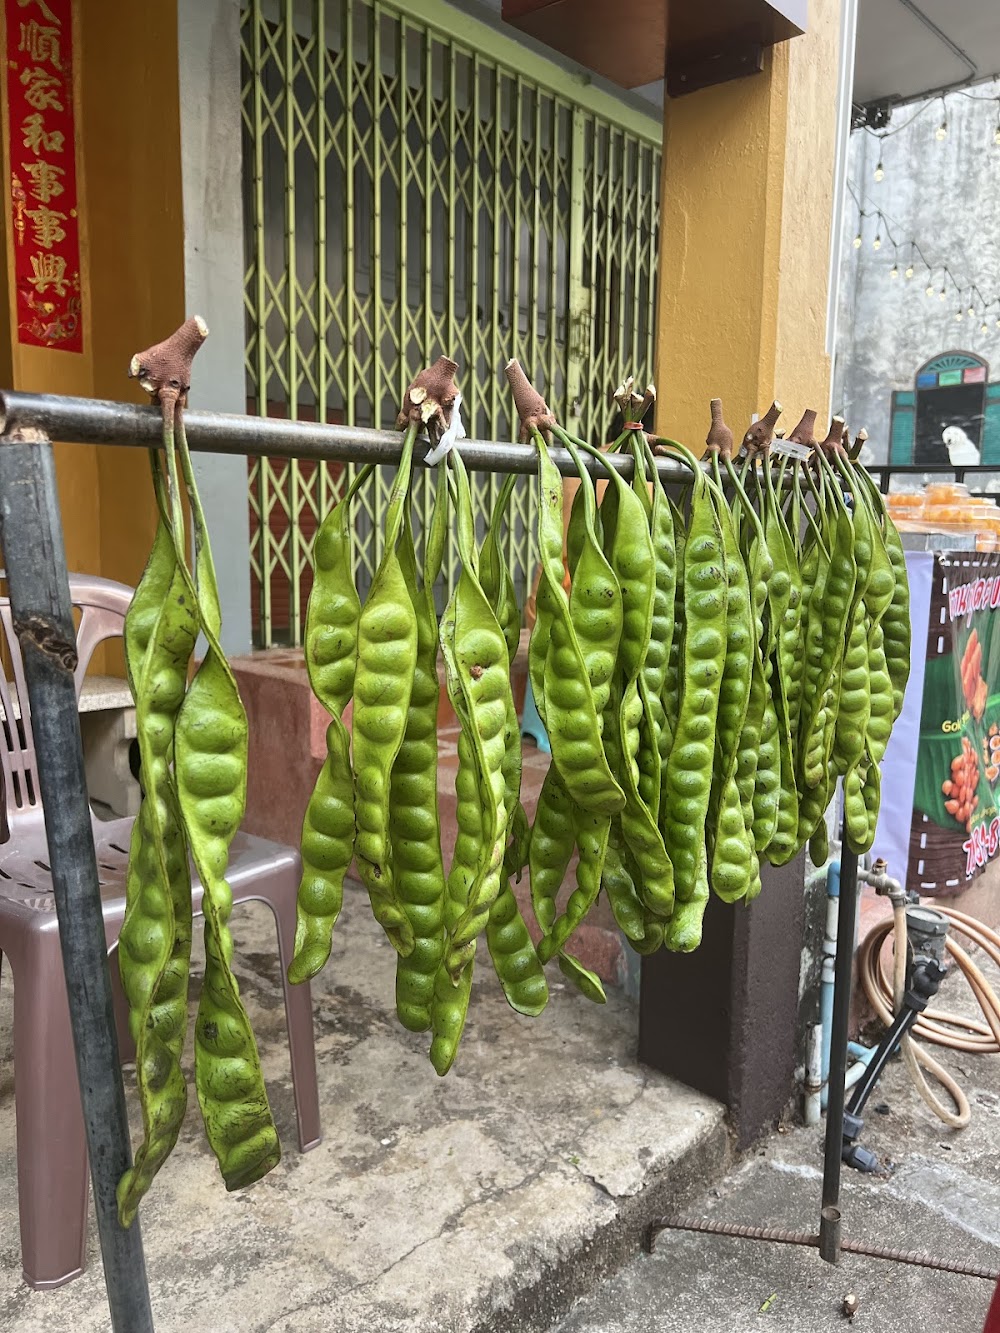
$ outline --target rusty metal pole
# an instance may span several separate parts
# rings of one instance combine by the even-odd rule
[[[71,605],[51,443],[40,431],[24,427],[0,438],[0,535],[6,567],[12,616],[23,658],[56,907],[106,1285],[114,1333],[152,1333],[153,1326],[139,1221],[126,1230],[118,1222],[116,1185],[131,1161],[130,1138],[115,1026],[100,890],[87,792],[75,686],[76,632]]]
[[[834,975],[834,1004],[832,1020],[824,1165],[819,1240],[820,1256],[834,1265],[840,1261],[841,1239],[840,1185],[842,1164],[846,1074],[848,1061],[849,1020],[853,974],[858,882],[858,856],[848,849],[845,824],[841,837],[837,948]]]

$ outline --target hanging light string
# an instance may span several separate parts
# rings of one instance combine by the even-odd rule
[[[909,128],[918,118],[940,102],[941,106],[941,118],[935,130],[935,139],[940,142],[947,138],[949,130],[947,104],[945,96],[941,95],[925,101],[916,112],[905,121],[896,126],[880,130],[876,130],[867,125],[860,127],[873,138],[880,142]],[[969,100],[994,104],[997,111],[997,118],[992,137],[995,144],[1000,147],[1000,95],[982,95],[958,89],[949,94],[963,97]],[[873,175],[876,182],[881,182],[886,174],[881,149]]]
[[[858,210],[858,229],[853,241],[853,248],[860,249],[864,242],[863,227],[865,219],[876,218],[876,228],[871,247],[878,252],[887,243],[893,247],[894,257],[890,278],[897,281],[900,276],[900,257],[905,254],[906,262],[903,272],[907,280],[915,276],[917,258],[927,273],[926,296],[936,295],[944,303],[950,289],[959,297],[955,319],[976,318],[977,306],[982,318],[980,329],[984,332],[988,330],[987,312],[997,305],[996,327],[1000,329],[1000,295],[987,302],[976,282],[960,282],[952,272],[949,265],[930,262],[915,239],[899,241],[892,231],[893,226],[902,232],[901,224],[881,209],[864,207],[856,187],[848,180],[847,188]],[[941,272],[941,286],[937,287],[935,275]],[[968,303],[962,301],[965,293],[969,294]]]

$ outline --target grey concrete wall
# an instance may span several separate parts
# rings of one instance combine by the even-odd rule
[[[865,425],[877,461],[888,458],[891,391],[913,389],[916,370],[931,358],[950,351],[968,352],[989,361],[988,380],[1000,380],[1000,217],[1000,147],[995,142],[1000,84],[987,84],[971,90],[972,96],[954,93],[946,98],[948,137],[939,142],[934,135],[942,120],[942,100],[897,109],[888,128],[895,132],[880,141],[864,130],[854,131],[850,148],[848,177],[867,211],[881,209],[887,217],[879,252],[872,248],[877,226],[874,217],[862,222],[863,245],[856,251],[852,242],[858,228],[858,206],[847,199],[841,233],[841,266],[833,404],[855,429]],[[937,297],[946,263],[959,284],[978,283],[985,301],[994,303],[985,313],[988,329],[982,332],[983,306],[976,297],[976,317],[956,319],[960,295],[949,281],[944,302]],[[931,275],[917,256],[913,279],[904,278],[910,246],[900,244],[898,280],[890,276],[896,254],[888,234],[902,243],[915,238],[932,268]],[[880,153],[885,175],[879,183],[874,179]],[[929,282],[936,288],[933,297],[924,294]],[[962,292],[963,310],[968,306],[968,291]]]
[[[182,164],[185,235],[186,304],[188,313],[204,316],[211,335],[197,357],[191,398],[193,405],[208,410],[245,413],[243,282],[244,273],[242,216],[239,0],[178,0]],[[223,613],[222,645],[229,654],[244,654],[251,645],[247,466],[244,458],[202,454],[195,457],[197,479],[209,525]]]

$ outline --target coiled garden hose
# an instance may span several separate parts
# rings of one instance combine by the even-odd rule
[[[1000,1052],[1000,1000],[980,968],[972,960],[968,952],[951,937],[957,932],[979,948],[1000,968],[1000,934],[965,913],[935,904],[935,909],[947,918],[950,929],[946,949],[972,989],[986,1022],[938,1009],[927,1008],[901,1042],[902,1057],[922,1099],[944,1123],[954,1128],[963,1128],[970,1122],[969,1100],[955,1079],[917,1040],[969,1054],[991,1054]],[[905,903],[894,904],[892,920],[878,924],[861,943],[858,956],[859,976],[864,993],[881,1021],[888,1025],[901,1002],[906,983],[907,937]],[[891,932],[894,938],[894,962],[891,982],[882,961],[882,947]],[[930,1074],[946,1091],[955,1109],[940,1101],[927,1082],[924,1071]]]

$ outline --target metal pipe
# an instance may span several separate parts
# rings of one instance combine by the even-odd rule
[[[117,1221],[116,1184],[131,1163],[130,1137],[115,1027],[100,890],[86,785],[74,675],[76,663],[76,633],[71,605],[51,443],[35,430],[26,439],[8,436],[0,450],[0,528],[13,622],[21,649],[33,730],[46,833],[108,1299],[114,1333],[151,1333],[153,1327],[139,1222],[126,1231]]]
[[[847,847],[846,824],[843,830],[840,864],[840,888],[832,1029],[820,1231],[820,1254],[828,1262],[837,1263],[841,1254],[839,1208],[845,1096],[845,1081],[848,1059],[848,1033],[853,967],[858,878],[858,857]]]
[[[816,1234],[783,1229],[727,1223],[716,1219],[702,1219],[672,1216],[662,1218],[652,1224],[648,1230],[645,1243],[646,1251],[652,1254],[657,1236],[664,1230],[681,1230],[706,1234],[815,1248],[819,1239]],[[956,1260],[946,1260],[926,1253],[872,1245],[852,1239],[844,1239],[841,1246],[843,1251],[859,1255],[961,1275],[976,1277],[992,1282],[1000,1281],[1000,1270]]]
[[[221,454],[341,460],[346,462],[394,465],[399,461],[403,436],[397,432],[278,419],[203,412],[189,409],[184,413],[188,444],[195,451]],[[69,443],[156,447],[162,445],[162,415],[157,408],[104,400],[27,393],[0,390],[0,430],[6,438],[23,426],[43,431],[47,438]],[[456,445],[469,469],[534,475],[539,465],[533,444],[464,440]],[[682,483],[691,478],[689,465],[671,458],[657,458],[658,473],[665,482]],[[576,465],[567,450],[553,446],[549,454],[562,475],[577,475]],[[608,465],[626,477],[631,477],[635,463],[630,453],[607,454]],[[601,464],[589,457],[583,461],[594,476],[604,475]],[[426,441],[418,441],[414,458],[420,462],[430,447]]]

